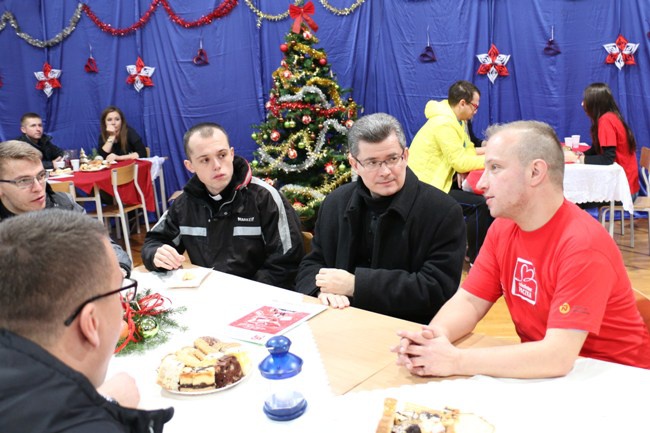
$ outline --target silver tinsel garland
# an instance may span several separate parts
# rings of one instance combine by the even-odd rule
[[[320,102],[324,107],[329,109],[331,106],[325,94],[318,87],[314,86],[304,86],[301,90],[294,95],[289,95],[283,96],[278,99],[279,102],[290,102],[303,101],[305,93],[314,93],[318,95],[321,100]]]
[[[280,169],[287,173],[292,172],[298,172],[303,171],[313,166],[321,155],[321,151],[325,143],[327,131],[331,128],[344,135],[347,135],[347,128],[334,119],[329,119],[323,122],[323,127],[319,134],[316,147],[313,152],[310,152],[303,163],[295,165],[288,164],[282,161],[279,161],[271,156],[260,146],[259,151],[260,159],[265,162],[278,169]]]
[[[5,29],[7,21],[16,32],[17,36],[21,38],[31,45],[40,48],[50,47],[59,44],[75,30],[82,13],[83,4],[79,3],[69,22],[69,25],[54,37],[48,40],[40,40],[33,37],[26,33],[22,32],[13,14],[9,11],[5,11],[0,18],[0,31]]]

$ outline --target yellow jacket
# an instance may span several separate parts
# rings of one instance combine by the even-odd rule
[[[425,108],[425,115],[428,120],[417,133],[413,140],[409,149],[408,165],[421,181],[432,185],[445,192],[451,189],[452,179],[455,172],[463,173],[484,168],[484,156],[476,154],[475,148],[468,135],[465,121],[458,121],[447,100],[441,101],[429,101]]]

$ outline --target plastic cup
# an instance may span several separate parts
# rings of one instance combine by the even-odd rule
[[[575,148],[579,147],[580,143],[580,135],[572,135],[572,147]]]
[[[567,148],[571,149],[573,146],[573,139],[570,135],[570,137],[564,137],[564,144],[565,148]]]
[[[78,159],[72,159],[70,160],[73,171],[79,171],[80,167],[80,160]]]
[[[54,169],[61,169],[65,168],[65,161],[57,161],[53,162]]]

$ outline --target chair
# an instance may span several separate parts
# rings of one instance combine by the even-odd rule
[[[645,324],[650,332],[650,299],[643,293],[636,289],[633,289],[635,294],[636,302],[637,307]]]
[[[134,163],[126,166],[111,169],[111,182],[113,189],[114,204],[101,207],[101,214],[104,219],[109,218],[113,218],[120,219],[120,224],[115,226],[119,238],[120,234],[120,225],[124,235],[124,240],[127,252],[132,261],[133,261],[129,238],[128,217],[128,212],[132,211],[136,211],[137,232],[140,233],[139,219],[137,213],[138,208],[142,211],[144,218],[146,230],[150,231],[146,208],[145,197],[137,181],[138,175],[138,165]],[[131,205],[124,205],[121,199],[118,188],[120,186],[131,183],[132,181],[140,199],[140,203]]]
[[[311,243],[313,238],[313,234],[312,233],[303,231],[302,234],[304,248],[305,254],[307,254],[312,251],[311,250]]]
[[[57,181],[55,182],[48,182],[52,190],[56,192],[61,192],[70,194],[75,201],[77,199],[76,194],[76,190],[72,181]]]
[[[648,233],[649,253],[650,255],[650,197],[646,196],[638,196],[634,202],[634,211],[630,213],[630,247],[634,248],[634,212],[648,213]],[[640,180],[646,191],[650,191],[649,186],[650,188],[650,148],[646,147],[641,148],[640,169]],[[615,212],[620,210],[621,214],[621,233],[624,234],[625,213],[623,208],[620,206],[615,206],[610,218],[614,218]],[[609,207],[602,208],[601,217],[601,223],[605,223],[607,215],[611,212]]]

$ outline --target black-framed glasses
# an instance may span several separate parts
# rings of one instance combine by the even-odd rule
[[[4,183],[8,183],[12,184],[18,188],[23,189],[27,189],[32,187],[35,181],[42,184],[48,179],[49,173],[45,170],[40,172],[35,176],[26,176],[13,180],[0,180],[0,182]]]
[[[380,169],[382,165],[386,165],[386,167],[390,169],[394,167],[401,162],[404,158],[405,149],[403,149],[401,154],[399,155],[392,156],[382,161],[372,160],[367,160],[363,162],[358,159],[354,156],[353,157],[362,167],[369,171],[376,171]]]
[[[84,307],[88,304],[98,300],[99,299],[110,296],[117,293],[125,291],[122,297],[125,302],[130,302],[136,299],[138,281],[131,279],[124,279],[122,287],[118,289],[102,294],[91,297],[78,306],[72,314],[65,320],[64,325],[69,326],[76,318]]]

